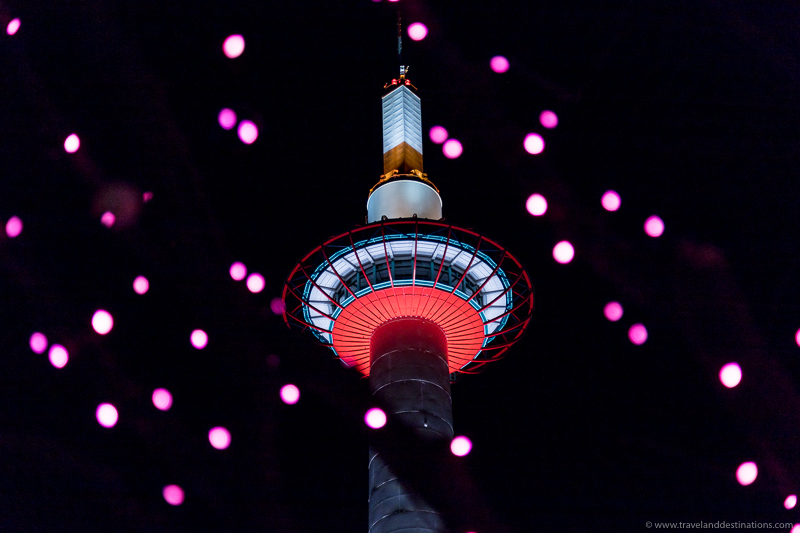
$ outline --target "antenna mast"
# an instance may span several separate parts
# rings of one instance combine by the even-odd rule
[[[398,54],[398,59],[400,67],[400,76],[402,79],[405,75],[405,67],[403,63],[402,52],[402,35],[401,12],[398,4],[397,15],[397,20]]]

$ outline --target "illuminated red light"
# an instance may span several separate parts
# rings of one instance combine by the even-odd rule
[[[648,337],[648,333],[644,325],[640,323],[638,323],[631,326],[628,332],[628,336],[630,341],[635,345],[642,345],[647,341]]]
[[[91,321],[93,329],[100,335],[105,335],[110,332],[113,327],[113,318],[110,313],[101,309],[95,312]]]
[[[143,276],[139,276],[134,279],[133,286],[134,291],[138,294],[141,295],[145,294],[149,289],[149,281]]]
[[[173,401],[171,393],[167,389],[159,388],[155,389],[152,395],[152,402],[156,408],[162,411],[166,411],[170,409],[172,405]]]
[[[540,216],[544,215],[547,210],[548,205],[546,199],[541,194],[535,193],[530,195],[526,202],[526,208],[529,213],[534,216]]]
[[[7,26],[6,31],[9,36],[13,35],[19,30],[21,23],[20,19],[19,18],[15,18],[10,21]]]
[[[507,59],[503,56],[498,56],[493,57],[490,62],[491,69],[497,73],[505,73],[509,68],[509,63]]]
[[[546,110],[541,112],[539,119],[542,126],[546,128],[551,129],[555,128],[558,124],[558,118],[554,111]]]
[[[746,486],[752,484],[756,480],[758,473],[757,465],[753,462],[746,462],[741,464],[738,468],[736,473],[736,477],[738,481],[741,485]]]
[[[653,215],[646,220],[644,225],[644,229],[647,235],[651,237],[658,237],[662,235],[665,228],[664,223],[660,217]]]
[[[574,256],[574,249],[572,245],[569,241],[561,241],[554,246],[553,252],[553,256],[556,261],[561,264],[567,264],[573,260]]]
[[[604,208],[608,211],[613,212],[618,210],[621,204],[621,199],[619,195],[614,190],[609,190],[604,193],[601,199],[601,203]]]
[[[193,347],[197,349],[202,349],[206,347],[208,342],[208,337],[205,331],[197,329],[191,332],[190,341]]]
[[[45,352],[48,345],[48,341],[45,335],[39,332],[34,332],[31,336],[29,340],[29,345],[32,351],[37,354],[41,354]]]
[[[432,127],[429,132],[429,136],[432,142],[436,144],[441,144],[445,142],[448,138],[448,134],[447,130],[443,127],[437,125]]]
[[[527,152],[533,155],[539,154],[543,152],[545,146],[544,139],[539,135],[535,133],[530,133],[525,137],[524,142],[524,147]]]
[[[410,24],[407,31],[410,38],[415,41],[419,41],[423,39],[427,36],[428,30],[425,24],[418,22]]]
[[[216,449],[221,450],[228,448],[231,441],[231,436],[228,430],[223,427],[215,427],[210,430],[208,436],[210,444]]]
[[[728,388],[736,387],[741,381],[742,377],[742,372],[740,367],[737,363],[733,362],[727,364],[722,367],[719,374],[719,378],[723,385]]]
[[[795,495],[790,495],[785,499],[784,503],[784,507],[789,510],[794,508],[796,506],[797,502],[797,496]]]
[[[258,136],[258,129],[255,123],[248,120],[244,120],[240,122],[238,129],[238,135],[241,141],[246,144],[250,144],[254,143]]]
[[[184,492],[182,488],[177,485],[168,485],[163,488],[162,493],[165,500],[168,504],[175,506],[181,505],[184,501]]]
[[[71,153],[75,153],[79,149],[80,145],[80,140],[78,136],[74,133],[69,135],[66,139],[64,143],[64,148],[66,152]]]
[[[67,350],[62,346],[58,344],[53,344],[50,348],[48,356],[49,356],[49,360],[52,366],[59,369],[63,368],[68,362],[69,358]]]
[[[459,436],[454,438],[451,442],[451,452],[455,455],[461,457],[468,455],[472,449],[472,445],[471,440],[464,436]]]
[[[287,384],[282,387],[280,391],[280,396],[283,402],[289,405],[295,405],[299,400],[300,396],[300,392],[297,386],[291,384]]]
[[[233,59],[239,57],[243,53],[245,46],[245,41],[242,35],[234,34],[226,38],[223,44],[223,51],[226,57]]]
[[[264,289],[265,285],[265,281],[262,275],[258,273],[252,273],[247,279],[246,283],[248,290],[254,293],[259,293]]]
[[[364,421],[370,428],[377,429],[384,427],[387,422],[387,417],[384,411],[377,407],[369,409],[365,415]]]
[[[455,159],[461,156],[463,152],[463,148],[461,144],[458,140],[454,139],[448,139],[443,145],[443,152],[446,157],[450,159]]]
[[[108,428],[115,426],[118,420],[118,411],[111,403],[101,403],[96,410],[96,419],[101,426]]]
[[[115,216],[112,212],[108,211],[102,214],[100,221],[103,225],[108,228],[112,227],[116,220]]]
[[[621,319],[623,315],[623,308],[620,303],[614,301],[607,303],[604,309],[604,314],[606,318],[610,321],[615,322]]]
[[[236,113],[232,110],[227,108],[223,108],[218,115],[218,122],[221,127],[226,130],[229,130],[235,127],[237,121],[237,117]]]
[[[14,238],[18,236],[22,232],[23,226],[21,219],[16,216],[12,216],[7,222],[5,228],[6,233],[9,238]]]
[[[247,273],[247,268],[243,263],[239,262],[234,262],[229,269],[229,273],[232,279],[236,281],[241,281],[246,277]]]

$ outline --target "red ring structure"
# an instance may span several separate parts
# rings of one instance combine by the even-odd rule
[[[527,274],[517,259],[495,242],[473,231],[435,221],[416,219],[393,219],[361,227],[330,239],[307,254],[293,269],[284,286],[285,320],[288,326],[311,331],[323,345],[330,347],[344,364],[368,376],[370,371],[370,339],[374,330],[388,321],[403,317],[414,317],[433,321],[444,331],[447,338],[449,371],[453,380],[461,373],[476,373],[487,363],[498,359],[522,335],[530,320],[534,305],[533,287]]]

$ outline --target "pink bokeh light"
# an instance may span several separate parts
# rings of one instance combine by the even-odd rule
[[[663,234],[665,228],[664,223],[660,217],[653,215],[648,218],[645,222],[644,229],[647,235],[654,238],[659,237]]]
[[[48,355],[49,360],[52,366],[59,369],[63,368],[68,363],[69,357],[68,352],[64,346],[57,344],[53,344],[50,348]]]
[[[15,238],[21,233],[23,228],[23,224],[20,218],[16,216],[12,216],[6,223],[5,228],[6,233],[9,238]]]
[[[618,193],[612,190],[607,190],[603,195],[601,199],[601,203],[604,209],[611,212],[617,211],[621,205],[621,199]]]
[[[255,142],[258,136],[258,129],[255,123],[248,120],[244,120],[240,122],[238,129],[238,135],[241,141],[246,144],[251,144]]]
[[[270,308],[272,312],[276,315],[282,315],[285,310],[285,305],[282,299],[277,297],[270,300]]]
[[[293,384],[287,384],[282,387],[280,391],[280,396],[282,401],[288,405],[292,405],[296,404],[299,400],[300,396],[300,392],[298,387]]]
[[[557,243],[553,249],[553,256],[556,261],[561,264],[566,264],[571,262],[574,257],[574,249],[571,243],[565,240]]]
[[[228,108],[223,108],[218,115],[218,122],[221,127],[226,130],[230,130],[235,127],[237,121],[237,117],[236,113],[232,110]]]
[[[554,129],[558,124],[558,119],[557,114],[550,110],[545,110],[540,113],[539,119],[542,126],[548,129]]]
[[[7,34],[11,36],[15,34],[19,29],[21,25],[21,22],[19,18],[13,18],[8,24],[6,30]]]
[[[236,281],[241,281],[246,277],[247,273],[247,268],[243,263],[239,262],[234,262],[229,269],[229,273],[232,279]]]
[[[428,30],[424,24],[419,22],[414,23],[410,24],[407,31],[410,38],[415,41],[419,41],[423,39],[427,36]]]
[[[91,321],[93,329],[100,335],[105,335],[111,331],[114,323],[112,315],[107,310],[100,309],[95,312]]]
[[[606,304],[604,308],[604,314],[606,318],[610,321],[615,322],[621,319],[624,313],[622,305],[619,302],[613,301]]]
[[[788,495],[784,502],[784,507],[788,510],[792,509],[796,506],[797,502],[797,496],[795,495]]]
[[[544,149],[545,145],[544,140],[539,134],[533,133],[529,133],[524,140],[524,147],[527,152],[533,155],[541,154]]]
[[[443,152],[446,157],[450,159],[455,159],[461,156],[463,152],[463,148],[461,143],[455,139],[448,139],[443,145]]]
[[[233,59],[239,57],[243,53],[245,46],[245,41],[242,35],[234,34],[227,37],[223,43],[223,51],[226,57]]]
[[[462,457],[468,455],[472,449],[472,445],[471,440],[464,436],[459,436],[454,438],[451,442],[450,448],[452,453],[457,456]]]
[[[146,203],[147,203],[153,199],[153,193],[149,191],[147,191],[143,193],[143,202]]]
[[[29,345],[32,351],[37,354],[43,354],[47,349],[48,341],[45,335],[39,332],[34,332],[29,339]]]
[[[265,281],[262,275],[258,273],[252,273],[247,279],[246,283],[247,287],[251,292],[255,293],[259,293],[264,289],[265,285]]]
[[[743,462],[738,468],[736,472],[736,477],[738,481],[741,485],[746,486],[752,484],[756,480],[758,473],[757,466],[755,462]]]
[[[96,419],[101,426],[108,428],[115,426],[118,420],[118,411],[111,403],[101,403],[96,410]]]
[[[633,325],[629,328],[628,335],[630,341],[635,345],[641,345],[645,343],[648,338],[648,334],[647,330],[643,324],[638,323]]]
[[[219,426],[220,427],[215,427],[210,430],[208,436],[210,444],[216,449],[223,450],[229,447],[231,440],[231,436],[229,432],[226,428]]]
[[[153,391],[152,397],[152,402],[156,408],[162,411],[166,411],[170,409],[172,405],[173,401],[172,394],[166,389],[162,388],[158,388]]]
[[[541,216],[545,214],[547,210],[548,205],[545,197],[538,193],[534,193],[527,198],[526,204],[526,208],[529,213],[534,216]]]
[[[366,424],[373,429],[377,429],[381,428],[385,426],[387,422],[387,417],[385,413],[382,409],[376,407],[368,410],[365,415],[364,419]]]
[[[202,349],[206,347],[208,342],[208,336],[206,332],[200,329],[195,329],[197,330],[193,330],[190,336],[190,341],[193,347],[197,349]]]
[[[719,373],[719,378],[721,382],[725,387],[730,388],[736,387],[741,382],[742,376],[742,372],[740,367],[736,362],[731,362],[722,367]]]
[[[76,133],[71,134],[65,139],[64,146],[65,151],[69,153],[75,153],[79,149],[80,145],[80,140]]]
[[[163,488],[162,493],[165,500],[168,504],[175,506],[181,505],[184,501],[184,491],[180,486],[176,485],[168,485]]]
[[[137,294],[142,295],[148,292],[149,288],[149,281],[143,276],[137,276],[133,282],[133,289]]]
[[[797,333],[796,331],[795,340],[797,345],[800,346],[800,329],[798,329]]]
[[[790,531],[790,533],[800,533],[800,523],[798,523],[794,525]]]
[[[508,71],[510,65],[508,60],[503,56],[498,55],[493,57],[490,61],[490,66],[493,71],[497,73],[504,73]]]
[[[431,141],[436,144],[441,144],[445,142],[448,138],[448,134],[447,130],[443,127],[437,125],[432,127],[429,132],[429,136]]]
[[[116,220],[115,216],[112,212],[108,211],[102,214],[100,221],[103,225],[108,228],[112,227]]]

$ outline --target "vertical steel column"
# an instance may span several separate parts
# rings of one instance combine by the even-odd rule
[[[400,423],[412,430],[418,439],[433,442],[450,441],[453,437],[452,404],[447,356],[447,341],[443,330],[433,322],[418,318],[396,318],[375,329],[370,340],[371,362],[369,384],[372,396],[388,410],[387,415],[393,423]],[[369,477],[369,533],[412,532],[432,532],[440,533],[448,531],[439,513],[418,496],[406,488],[378,453],[370,446]],[[413,453],[403,447],[405,443],[395,442],[392,454]]]

